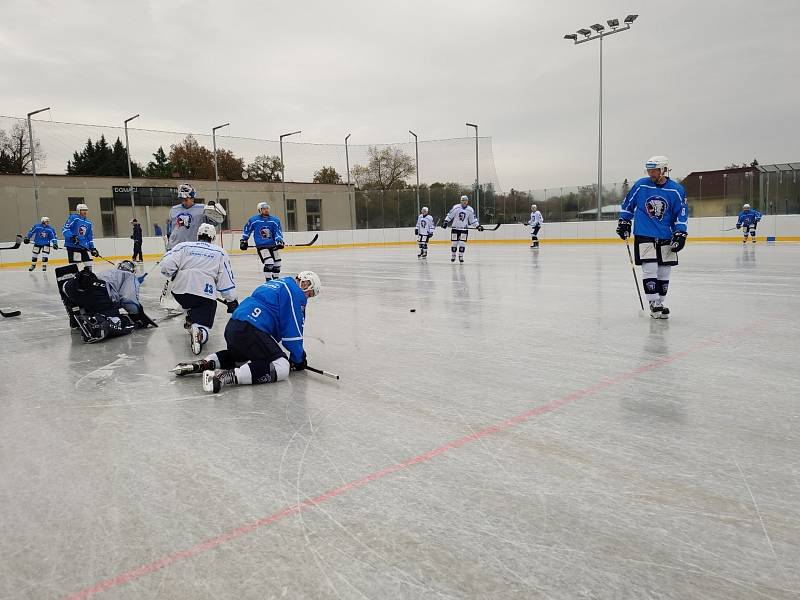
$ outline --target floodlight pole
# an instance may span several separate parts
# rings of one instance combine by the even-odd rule
[[[31,117],[36,114],[49,110],[50,110],[50,106],[45,108],[36,110],[28,113],[27,116],[29,139],[29,143],[34,192],[35,206],[37,218],[39,218],[39,198],[37,181],[36,176],[35,151],[35,147],[32,129],[32,124]]]
[[[476,173],[476,188],[475,192],[476,206],[476,211],[478,219],[480,220],[480,192],[479,169],[479,152],[478,129],[478,124],[464,123],[469,127],[473,127],[475,130],[475,151]]]
[[[604,26],[597,24],[592,26],[595,32],[593,35],[589,29],[582,29],[577,32],[586,37],[579,39],[576,34],[570,34],[564,37],[571,40],[577,45],[588,41],[599,40],[599,99],[598,122],[598,178],[597,201],[597,221],[602,220],[602,135],[603,129],[602,125],[603,105],[603,55],[602,51],[603,47],[602,43],[604,37],[630,29],[632,22],[636,19],[638,15],[629,15],[625,20],[623,28],[619,26],[618,20],[607,21],[612,30],[606,31]]]
[[[212,136],[213,152],[214,162],[215,176],[215,180],[216,202],[219,203],[219,187],[218,164],[217,154],[216,139],[216,130],[226,127],[230,125],[230,123],[226,123],[212,128]]]
[[[279,137],[280,152],[281,168],[282,190],[282,195],[284,210],[284,214],[286,214],[286,193],[285,174],[285,170],[283,150],[283,138],[298,134],[302,132],[299,130],[293,132],[282,134]]]
[[[141,115],[137,114],[129,118],[124,121],[124,125],[126,144],[126,150],[129,179],[129,189],[132,211],[132,218],[136,219],[134,195],[132,179],[132,171],[130,151],[129,147],[128,124],[131,121],[139,117]]]
[[[351,222],[351,226],[354,230],[357,228],[356,225],[353,210],[353,201],[351,193],[351,181],[350,176],[349,157],[348,140],[352,133],[348,133],[344,140],[345,145],[346,163],[347,177],[348,197],[348,201],[350,210]]]
[[[418,143],[418,139],[417,134],[410,130],[409,129],[409,133],[415,138],[415,159],[416,181],[416,209],[418,216],[420,213],[419,183],[419,164]]]

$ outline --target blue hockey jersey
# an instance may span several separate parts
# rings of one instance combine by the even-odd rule
[[[748,227],[754,225],[760,221],[762,217],[761,213],[753,209],[745,210],[740,213],[738,219],[737,225]]]
[[[62,234],[65,240],[65,246],[68,248],[79,248],[94,249],[92,222],[90,220],[82,218],[79,214],[70,214],[67,219],[62,230]],[[72,242],[72,238],[77,236],[79,242],[76,244]]]
[[[231,316],[232,319],[249,323],[275,338],[289,351],[291,362],[301,362],[303,354],[304,309],[308,300],[294,278],[286,277],[265,283],[257,287],[249,297],[245,298]]]
[[[50,245],[53,242],[57,242],[57,235],[54,229],[50,226],[44,226],[40,224],[35,224],[28,232],[25,237],[29,238],[35,246],[41,247]]]
[[[253,236],[256,247],[273,247],[278,241],[283,242],[283,235],[280,221],[277,217],[270,215],[265,217],[258,214],[253,216],[248,220],[243,229],[242,240],[248,240],[251,234]]]
[[[633,231],[634,235],[663,239],[670,239],[675,231],[687,233],[688,211],[684,187],[669,178],[663,185],[654,184],[649,177],[643,177],[634,183],[622,203],[620,211],[620,219],[633,220]]]

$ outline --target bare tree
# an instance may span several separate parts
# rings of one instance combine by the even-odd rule
[[[405,178],[416,173],[414,159],[399,148],[388,146],[381,149],[375,146],[370,146],[368,152],[369,160],[367,165],[354,165],[350,171],[359,189],[389,189],[406,187]]]
[[[8,133],[0,129],[0,172],[12,174],[22,174],[31,172],[31,155],[27,127],[21,122],[16,122]],[[41,166],[45,163],[46,156],[41,148],[40,141],[35,138],[34,145],[37,165]]]

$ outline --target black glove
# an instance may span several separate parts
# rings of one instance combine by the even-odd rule
[[[445,220],[441,225],[442,228],[445,229],[450,226],[450,222]]]
[[[53,249],[58,250],[59,248],[58,242],[57,241],[53,241],[52,245]]]
[[[672,240],[670,246],[671,250],[676,253],[684,248],[687,235],[686,233],[678,231],[673,233]]]
[[[226,302],[227,308],[227,313],[230,314],[234,312],[239,305],[238,300],[232,300],[234,301],[230,301]]]
[[[414,234],[416,236],[420,235],[419,234],[419,230],[416,228],[415,227]]]
[[[134,236],[132,235],[131,234],[130,239],[134,239]]]
[[[76,245],[76,246],[80,244],[80,240],[79,240],[78,236],[73,236],[69,239],[72,243],[72,244]]]
[[[98,257],[100,256],[99,251],[95,248],[91,248],[90,250],[90,254],[94,257]]]
[[[742,225],[740,224],[742,223],[737,223],[736,226],[737,229],[740,229]]]
[[[477,229],[479,232],[483,232],[484,231],[484,227],[482,225],[478,225],[477,228]]]
[[[276,250],[280,250],[284,249],[285,245],[285,242],[282,240],[277,240],[275,244],[275,248]]]
[[[631,221],[623,219],[619,219],[617,229],[616,227],[616,232],[620,239],[624,240],[630,237],[631,231]]]
[[[248,249],[248,240],[246,240],[242,239],[241,241],[240,239],[240,250],[245,251]]]
[[[300,371],[304,370],[307,366],[307,356],[304,350],[301,361],[297,363],[290,363],[291,370]]]
[[[23,243],[25,244],[29,244],[30,242],[30,238],[26,237],[23,239]]]

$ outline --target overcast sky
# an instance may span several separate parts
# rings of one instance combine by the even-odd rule
[[[562,35],[609,18],[641,14],[631,30],[604,39],[604,181],[639,176],[648,155],[668,154],[678,175],[756,158],[763,163],[800,161],[800,80],[798,76],[800,0],[675,0],[653,3],[589,0],[402,1],[199,1],[158,0],[149,2],[0,0],[0,114],[19,116],[41,106],[51,106],[56,121],[115,124],[136,111],[142,114],[137,127],[206,132],[213,124],[231,120],[233,135],[275,139],[280,132],[303,129],[302,141],[338,143],[348,131],[360,143],[407,141],[409,127],[426,140],[470,135],[463,122],[479,123],[481,135],[492,136],[497,173],[502,187],[524,189],[576,184],[597,180],[598,42],[573,46]]]

